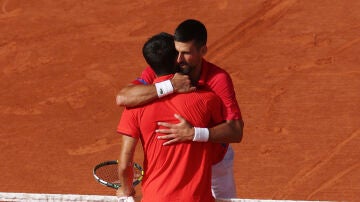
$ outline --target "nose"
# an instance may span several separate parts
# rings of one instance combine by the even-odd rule
[[[181,63],[183,60],[183,55],[180,53],[178,53],[177,59],[177,63]]]

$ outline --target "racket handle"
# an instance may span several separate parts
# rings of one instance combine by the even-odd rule
[[[130,196],[126,197],[118,197],[118,202],[135,202],[134,197]]]

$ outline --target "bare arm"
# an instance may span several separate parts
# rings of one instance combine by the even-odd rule
[[[243,134],[243,128],[244,124],[242,120],[229,120],[222,123],[215,126],[216,127],[209,128],[209,140],[207,140],[211,142],[222,143],[237,143],[241,142]],[[174,116],[179,120],[179,124],[173,124],[162,122],[157,123],[168,128],[166,129],[159,129],[155,132],[163,133],[166,134],[162,136],[158,136],[159,139],[166,139],[170,141],[165,142],[164,145],[169,145],[175,143],[188,141],[192,141],[194,137],[195,132],[194,127],[185,120],[185,119],[178,115]]]
[[[133,138],[125,135],[123,135],[122,138],[122,148],[120,153],[118,169],[118,173],[120,182],[122,186],[117,190],[116,195],[120,197],[123,196],[131,196],[135,195],[135,191],[133,187],[133,175],[134,177],[133,168],[133,159],[135,151],[136,146],[138,139]]]
[[[145,104],[146,104],[158,98],[157,92],[155,86],[156,85],[129,85],[120,90],[120,91],[117,95],[116,100],[116,104],[120,106],[133,107],[139,106]]]
[[[243,135],[243,128],[244,124],[242,120],[227,120],[227,121],[209,129],[209,141],[211,142],[226,143],[237,143],[241,142]]]
[[[158,98],[157,92],[154,84],[148,85],[129,85],[123,88],[118,94],[116,98],[116,102],[118,106],[134,107],[149,103],[150,102]],[[185,93],[194,91],[196,88],[191,86],[191,83],[189,78],[188,75],[183,75],[178,73],[177,72],[171,80],[172,85],[174,89],[174,92],[181,93]]]

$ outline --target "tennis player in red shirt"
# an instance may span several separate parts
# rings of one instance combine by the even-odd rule
[[[198,91],[185,94],[174,94],[163,97],[149,104],[135,108],[126,108],[123,112],[117,131],[123,135],[122,151],[120,156],[119,173],[120,180],[123,185],[117,192],[117,196],[126,196],[133,195],[134,191],[132,187],[132,164],[135,147],[138,139],[140,139],[144,150],[144,163],[143,163],[145,174],[142,183],[142,202],[162,202],[175,201],[198,202],[210,202],[215,200],[212,195],[211,190],[211,171],[212,165],[221,161],[226,151],[223,145],[218,143],[202,142],[187,142],[177,143],[164,147],[163,145],[166,140],[158,139],[159,133],[154,132],[160,128],[163,128],[156,123],[165,121],[171,123],[177,123],[178,119],[174,117],[174,114],[178,114],[185,118],[189,123],[202,127],[211,127],[224,121],[222,111],[222,104],[220,99],[213,93],[209,91],[196,90]],[[172,77],[175,70],[175,61],[177,54],[173,41],[173,37],[165,32],[151,37],[145,44],[143,48],[143,54],[147,62],[155,71],[158,76],[154,80],[155,83],[162,82],[167,80]]]
[[[170,145],[177,142],[196,141],[204,141],[226,143],[236,143],[242,141],[243,131],[243,123],[240,110],[236,98],[232,81],[228,73],[219,67],[207,61],[203,57],[207,51],[206,40],[207,42],[207,32],[205,26],[197,20],[189,19],[179,24],[175,31],[175,46],[178,52],[177,63],[179,64],[181,73],[176,73],[171,79],[157,83],[153,83],[156,76],[153,70],[149,66],[144,70],[140,78],[134,81],[132,84],[148,84],[146,85],[130,85],[122,89],[117,96],[117,104],[124,106],[136,106],[145,104],[167,95],[192,92],[196,89],[210,90],[219,96],[225,109],[227,109],[222,112],[227,121],[212,127],[203,127],[189,123],[185,117],[177,116],[178,124],[162,122],[158,123],[167,128],[156,131],[165,134],[158,138],[169,140],[163,145]],[[228,150],[223,160],[217,164],[213,166],[212,183],[212,190],[215,198],[236,198],[236,188],[233,173],[233,162],[234,154],[230,144]]]

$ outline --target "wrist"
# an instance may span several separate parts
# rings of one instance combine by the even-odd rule
[[[155,86],[158,97],[160,98],[173,93],[174,91],[173,85],[172,84],[170,80],[166,80],[158,83],[155,83]]]
[[[209,130],[208,128],[204,128],[194,127],[195,133],[194,131],[194,136],[193,141],[198,142],[207,142],[209,139]]]
[[[173,92],[176,92],[177,89],[175,87],[173,81],[173,77],[170,79],[169,80],[173,88]]]

